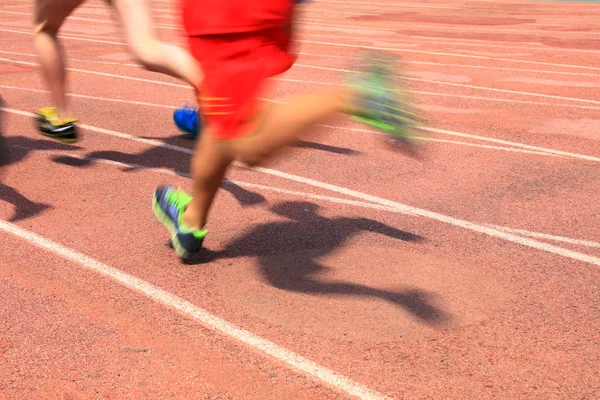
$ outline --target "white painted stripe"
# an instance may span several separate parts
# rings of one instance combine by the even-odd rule
[[[500,230],[524,236],[527,236],[540,239],[544,239],[561,242],[567,243],[575,245],[582,246],[597,248],[600,248],[600,243],[592,241],[562,237],[564,236],[553,235],[512,228],[502,226],[487,224],[491,227]]]
[[[490,101],[527,104],[556,107],[567,107],[587,109],[600,109],[600,107],[565,104],[558,104],[507,99],[442,93],[415,90],[413,93],[418,94],[423,94],[432,96],[447,97],[465,98]],[[550,97],[562,100],[586,102],[592,102],[600,105],[600,101],[564,97],[533,93],[529,92],[520,92],[477,86],[456,84],[445,82],[413,78],[405,78],[407,79],[456,86],[463,86],[471,88],[477,88],[485,90],[498,91],[544,97]],[[138,81],[149,83],[189,89],[192,87],[190,86],[155,80],[138,78],[123,75],[99,72],[80,69],[67,68],[68,70],[82,73],[86,73],[122,79]],[[319,81],[285,78],[273,78],[280,81],[329,85],[333,83]],[[343,72],[352,72],[349,70],[336,68],[315,66],[304,64],[295,64],[299,67]],[[5,58],[0,58],[0,60],[27,65],[40,65],[35,63]],[[135,104],[146,105],[152,105],[152,103],[142,102],[138,102]],[[85,95],[79,95],[71,94],[71,96],[78,97],[82,97]],[[88,98],[104,99],[99,97],[88,96]],[[4,86],[4,87],[16,89],[17,87]],[[118,101],[116,100],[105,99],[108,101]],[[162,107],[160,104],[155,106]],[[277,102],[275,99],[271,101]]]
[[[570,157],[583,160],[600,162],[600,158],[576,153],[566,152],[549,148],[539,147],[511,141],[470,134],[435,128],[426,127],[422,127],[421,130],[454,136],[458,136],[478,140],[499,143],[511,146],[533,150],[542,153],[548,153],[560,156]],[[365,129],[346,127],[341,128],[333,125],[321,124],[320,126],[333,129],[343,129],[346,131],[362,132],[383,135],[382,133]]]
[[[600,162],[600,157],[590,156],[547,148],[535,146],[499,139],[469,134],[447,130],[435,128],[424,127],[423,130],[455,136],[464,137],[468,137],[474,139],[519,147],[539,151],[543,151],[558,155],[571,157],[583,160],[598,162]]]
[[[431,83],[442,85],[459,87],[471,89],[497,92],[523,95],[561,100],[573,101],[586,103],[600,105],[600,101],[596,100],[577,98],[562,96],[530,92],[495,88],[481,86],[448,82],[411,77],[405,76],[404,79],[408,80]]]
[[[571,259],[595,265],[600,267],[600,258],[530,239],[521,237],[510,233],[431,211],[411,206],[398,202],[375,196],[347,188],[296,175],[272,169],[260,167],[254,167],[249,169],[288,180],[327,190],[362,200],[396,209],[401,212],[411,214],[491,236],[504,240]],[[166,144],[153,140],[139,138],[126,134],[86,125],[80,127],[90,130],[141,142],[152,144],[188,154],[194,153],[191,150]],[[21,115],[33,115],[22,111],[2,108],[6,111]],[[243,168],[248,168],[244,165],[236,162],[235,164]]]
[[[379,197],[331,184],[268,168],[256,167],[253,170],[301,183],[353,197],[366,201],[387,206],[403,212],[409,213],[429,219],[476,232],[481,233],[507,241],[575,260],[591,264],[596,266],[600,266],[600,258],[530,239],[522,237],[485,226],[431,211],[411,206],[398,202]]]
[[[286,189],[278,187],[258,184],[244,181],[227,179],[223,182],[230,182],[240,186],[278,193],[316,200],[326,201],[332,203],[385,211],[410,215],[404,212],[384,206],[378,204],[323,195],[300,191]],[[60,155],[83,160],[87,160],[104,164],[112,165],[124,168],[151,172],[187,178],[191,178],[191,174],[186,172],[163,168],[158,168],[150,167],[139,164],[122,162],[106,159],[74,154],[70,152],[56,151],[45,151],[44,153],[55,155]],[[12,147],[33,150],[33,147],[16,145]]]
[[[453,53],[438,52],[421,50],[396,48],[390,47],[376,46],[358,45],[339,43],[326,42],[318,41],[304,40],[301,42],[305,43],[337,47],[360,48],[364,48],[378,50],[383,50],[408,53],[413,53],[454,57],[480,59],[491,61],[499,61],[517,63],[521,63],[541,65],[557,66],[558,67],[595,70],[600,71],[600,67],[585,66],[570,64],[565,64],[533,61],[527,60],[511,59],[499,57],[480,56],[476,55]]]
[[[144,280],[101,262],[81,253],[0,219],[0,230],[20,238],[34,245],[80,265],[105,277],[110,278],[131,290],[145,295],[151,299],[167,307],[175,309],[184,314],[195,319],[211,329],[244,343],[259,352],[263,353],[283,362],[293,369],[309,375],[331,387],[361,399],[370,400],[388,399],[389,398],[368,388],[270,341],[256,335],[225,320],[190,302]]]
[[[480,101],[501,102],[520,104],[524,104],[536,106],[555,107],[562,107],[592,110],[600,110],[600,106],[592,106],[561,103],[554,103],[535,101],[517,100],[502,98],[493,98],[481,96],[460,95],[458,94],[412,90],[411,93],[425,95],[435,97],[445,97],[458,98],[471,99]]]
[[[124,46],[128,46],[128,44],[124,42],[118,42],[103,40],[97,40],[80,37],[67,36],[63,35],[58,35],[59,38],[63,39],[83,41],[89,42],[109,44],[114,44]],[[16,33],[20,34],[33,35],[33,32],[27,31],[23,31],[11,29],[0,29],[0,32]]]
[[[171,106],[153,103],[144,102],[129,100],[125,100],[110,98],[101,97],[95,96],[91,96],[79,94],[69,93],[68,96],[71,97],[112,102],[127,104],[131,104],[163,108],[172,110],[180,106]],[[39,93],[49,93],[48,91],[44,90],[33,89],[27,88],[18,87],[7,85],[0,85],[0,88],[11,89]]]
[[[441,129],[426,127],[422,127],[421,130],[449,135],[465,137],[478,140],[498,143],[511,146],[532,150],[536,152],[553,154],[559,156],[565,156],[577,159],[600,162],[600,157],[597,157],[536,146],[529,145],[505,140]],[[124,100],[76,94],[69,94],[69,96],[79,98],[139,105],[163,108],[173,110],[180,106],[171,106],[153,103],[135,101],[131,100]],[[350,131],[380,134],[379,132],[365,129],[335,126],[324,124],[320,124],[319,126],[335,129],[342,129]],[[5,85],[0,85],[0,88],[13,89],[41,93],[49,93],[43,90],[24,88]],[[33,116],[33,114],[16,110],[5,108],[6,111],[27,116]],[[120,133],[112,131],[111,135],[122,137]],[[280,103],[280,101],[269,99],[264,100],[275,103]],[[152,145],[158,145],[159,142],[153,141]],[[102,128],[88,127],[91,130]],[[127,139],[136,140],[131,137],[127,135]],[[84,124],[79,126],[85,127]],[[507,150],[502,148],[497,149]]]
[[[404,64],[450,67],[481,69],[490,70],[488,69],[518,72],[530,72],[538,74],[547,74],[564,75],[581,76],[598,78],[598,73],[590,73],[559,71],[521,68],[500,67],[492,66],[485,66],[470,64],[463,64],[447,63],[407,60],[403,60]],[[140,67],[139,64],[123,62],[100,61],[95,59],[82,59],[69,57],[69,61],[84,62],[119,66],[134,67]],[[312,53],[303,51],[299,54],[300,58],[307,56],[346,59],[361,59],[357,56],[345,55],[334,55],[323,53]],[[0,53],[15,55],[20,55],[30,57],[38,57],[38,55],[33,53],[27,53],[6,51],[0,50]]]
[[[450,28],[446,26],[430,24],[409,24],[403,26],[409,29],[425,29],[429,31],[438,32],[467,33],[478,33],[491,32],[500,34],[511,33],[517,33],[537,35],[543,34],[549,36],[553,34],[557,36],[571,35],[588,36],[599,36],[600,32],[570,31],[565,30],[559,31],[554,31],[543,29],[527,29],[485,28],[479,25],[455,25]],[[301,19],[297,22],[301,24],[310,23],[329,23],[329,21],[324,19],[313,19],[316,17],[312,15],[311,19]],[[361,24],[359,21],[352,21],[356,23],[352,25],[333,25],[342,28],[356,27],[357,28],[369,28],[370,25]],[[398,21],[389,21],[391,25],[398,24]],[[377,15],[381,13],[368,13],[373,15]],[[560,25],[570,28],[572,26]],[[398,35],[402,33],[396,31]],[[386,29],[384,25],[383,29]],[[355,15],[359,16],[360,14]]]
[[[517,63],[522,63],[538,65],[544,65],[569,68],[595,70],[600,72],[600,67],[585,66],[570,64],[565,64],[514,59],[498,57],[481,56],[468,54],[439,52],[401,48],[375,46],[359,45],[319,41],[315,41],[303,39],[301,43],[313,44],[327,46],[357,48],[362,48],[400,52],[409,53],[414,53],[441,56],[464,58],[482,59],[484,60]],[[58,35],[62,39],[85,41],[99,43],[115,44],[123,46],[129,46],[124,42],[118,42],[69,36],[63,35]],[[33,35],[33,32],[7,29],[0,29],[0,32],[6,32]]]
[[[471,89],[482,90],[506,93],[548,98],[588,103],[600,105],[600,101],[596,100],[585,99],[538,93],[505,89],[494,88],[475,85],[463,84],[433,80],[411,77],[405,75],[403,79],[422,82],[459,87]],[[299,64],[294,64],[299,67],[347,73],[352,72],[351,70],[329,67],[316,66],[297,63]]]
[[[76,72],[89,74],[122,79],[137,81],[142,82],[162,85],[189,89],[193,88],[189,85],[185,85],[166,82],[150,79],[139,78],[128,76],[101,72],[89,70],[73,68],[66,68],[66,70]],[[0,61],[3,61],[32,66],[39,66],[39,64],[37,63],[17,60],[0,57]]]
[[[83,62],[87,62],[97,64],[101,64],[118,66],[135,67],[139,67],[139,64],[129,63],[124,62],[102,61],[95,59],[85,59],[73,58],[69,57],[69,61]],[[17,55],[29,57],[33,57],[37,58],[39,55],[32,53],[28,53],[8,51],[0,50],[0,53],[4,54]],[[10,61],[14,61],[15,62],[20,60],[11,59]],[[35,64],[38,65],[40,64]]]
[[[486,145],[471,143],[457,141],[438,139],[431,138],[425,137],[417,137],[418,140],[436,142],[450,144],[455,144],[470,147],[482,148],[487,149],[500,150],[510,152],[515,152],[527,154],[541,155],[545,156],[562,157],[560,156],[546,152],[521,149],[508,147]]]

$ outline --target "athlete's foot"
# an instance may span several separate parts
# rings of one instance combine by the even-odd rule
[[[367,51],[360,71],[351,75],[345,87],[346,91],[345,100],[347,113],[351,115],[352,119],[371,126],[387,134],[387,141],[394,149],[402,151],[417,158],[419,154],[414,137],[418,128],[424,121],[412,108],[412,103],[406,90],[399,86],[400,80],[396,73],[398,64],[392,54]]]
[[[176,125],[180,130],[186,133],[184,137],[188,139],[195,140],[198,136],[199,132],[201,128],[201,122],[198,115],[198,110],[186,105],[175,110],[173,114],[173,118]]]
[[[169,186],[161,186],[156,189],[153,198],[153,210],[156,217],[170,232],[172,246],[182,261],[190,261],[198,257],[202,249],[202,245],[204,238],[208,231],[205,229],[201,230],[188,227],[183,221],[183,215],[186,207],[191,200],[191,197],[183,191],[177,190]]]
[[[73,143],[78,141],[79,135],[76,124],[77,120],[76,118],[60,118],[58,115],[57,109],[53,107],[46,107],[37,111],[35,119],[37,130],[43,135],[57,140],[64,143]]]

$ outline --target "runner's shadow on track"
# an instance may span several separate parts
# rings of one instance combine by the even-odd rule
[[[3,174],[11,166],[22,162],[33,152],[41,151],[64,150],[72,150],[80,148],[72,145],[67,145],[44,139],[32,139],[28,137],[20,136],[5,136],[1,131],[0,156],[0,166]],[[52,208],[52,205],[45,203],[32,201],[13,188],[0,181],[0,201],[7,202],[15,207],[14,213],[8,222],[15,222],[32,217]]]
[[[85,159],[78,162],[72,161],[70,165],[84,167],[93,165],[95,159],[100,159],[114,161],[131,165],[129,166],[123,166],[122,170],[126,172],[132,172],[140,170],[144,168],[162,168],[170,170],[181,176],[188,176],[191,154],[185,154],[184,151],[193,151],[194,143],[177,136],[165,138],[161,141],[164,146],[154,146],[140,153],[134,154],[112,150],[108,151],[99,151],[88,153]],[[314,149],[344,155],[355,155],[360,153],[354,150],[333,146],[313,142],[303,141],[295,147]],[[182,152],[167,147],[172,146],[182,149]],[[56,162],[61,162],[60,156]],[[155,138],[141,138],[156,140]]]
[[[189,173],[183,171],[189,171],[191,155],[177,153],[167,147],[155,146],[140,153],[134,154],[116,151],[97,151],[89,153],[84,157],[58,156],[53,157],[53,161],[60,164],[84,168],[93,166],[96,160],[106,160],[123,164],[120,169],[125,172],[141,171],[145,168],[168,169],[180,176],[189,177]],[[248,190],[230,181],[225,181],[221,188],[231,193],[241,206],[246,207],[266,203],[266,199],[262,195]],[[313,142],[303,141],[296,147],[315,149],[345,155],[354,155],[360,153],[353,150]],[[175,146],[189,150],[193,149],[194,143],[179,136],[165,138],[162,143],[167,146]],[[152,138],[143,138],[148,139],[157,140]]]
[[[352,282],[322,280],[318,277],[329,268],[320,264],[317,260],[333,252],[354,236],[362,232],[372,232],[403,241],[418,242],[425,240],[423,237],[391,227],[380,222],[365,218],[352,218],[346,217],[328,218],[318,214],[319,205],[308,202],[291,201],[277,204],[270,210],[288,220],[255,226],[251,231],[227,244],[224,249],[217,251],[206,250],[197,263],[201,263],[219,259],[243,257],[257,257],[260,270],[264,280],[279,289],[316,295],[363,297],[377,298],[402,308],[418,318],[423,323],[433,326],[442,326],[451,320],[451,315],[435,305],[435,294],[419,289],[411,289],[396,291],[380,289]]]

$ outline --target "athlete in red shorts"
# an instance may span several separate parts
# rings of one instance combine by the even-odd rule
[[[180,258],[186,261],[200,253],[206,233],[207,216],[215,195],[231,163],[236,160],[252,167],[263,162],[285,147],[294,144],[317,123],[341,112],[401,139],[403,144],[409,144],[407,137],[415,120],[402,103],[393,81],[392,63],[389,55],[384,56],[373,53],[366,54],[364,71],[351,75],[351,80],[313,93],[294,96],[284,103],[272,104],[262,100],[273,92],[272,77],[287,71],[294,64],[293,41],[294,2],[289,0],[183,0],[183,23],[189,39],[190,50],[205,72],[198,102],[202,113],[203,131],[197,142],[191,165],[193,180],[192,196],[168,186],[161,186],[156,189],[153,199],[154,214],[170,231],[173,246]]]

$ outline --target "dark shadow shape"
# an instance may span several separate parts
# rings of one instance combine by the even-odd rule
[[[3,170],[8,166],[21,162],[27,158],[30,153],[34,151],[55,150],[72,150],[79,147],[64,144],[45,139],[33,139],[21,136],[13,136],[7,137],[3,136],[5,151],[2,165]],[[15,222],[23,220],[39,214],[48,209],[52,208],[50,204],[34,202],[28,199],[15,189],[3,183],[0,183],[0,201],[4,201],[12,204],[15,208],[14,214],[9,220],[9,222]]]
[[[341,147],[333,146],[315,142],[305,141],[301,141],[293,146],[297,148],[313,149],[337,154],[354,156],[360,154],[360,152],[355,150]]]
[[[35,216],[52,207],[51,205],[44,203],[38,203],[31,201],[14,189],[0,182],[0,200],[10,203],[15,207],[15,211],[13,215],[9,220],[9,222],[16,222]]]
[[[283,202],[271,208],[275,214],[288,218],[288,221],[275,222],[255,226],[250,232],[226,245],[225,249],[218,251],[205,250],[196,263],[202,263],[217,259],[243,257],[258,257],[258,261],[263,278],[275,287],[284,290],[319,295],[328,295],[374,297],[387,301],[406,310],[428,325],[441,326],[451,320],[451,315],[435,305],[435,297],[432,293],[418,289],[410,289],[395,291],[379,289],[355,283],[340,281],[324,281],[317,277],[328,268],[315,261],[342,246],[346,241],[356,234],[366,231],[373,232],[404,241],[419,242],[425,240],[420,236],[394,228],[377,221],[365,218],[326,218],[317,213],[319,206],[309,202]],[[283,264],[278,256],[288,254],[294,258],[293,266]]]
[[[34,139],[23,136],[7,136],[5,139],[5,144],[8,150],[8,160],[6,165],[11,165],[19,163],[25,160],[32,152],[41,151],[64,151],[81,150],[81,147],[67,144],[63,144],[59,142],[43,138],[39,139]]]
[[[130,159],[136,160],[137,155],[108,151],[94,152],[82,158],[63,155],[59,156],[54,156],[52,159],[54,162],[69,166],[82,168],[91,167],[97,159],[104,160],[108,160],[118,162],[125,164],[134,164]],[[255,206],[266,203],[266,198],[258,193],[252,192],[226,179],[222,184],[221,188],[230,193],[239,203],[243,207]],[[142,169],[139,167],[126,165],[121,169],[126,172]],[[178,171],[174,171],[177,175],[188,177],[190,175]]]
[[[3,171],[5,166],[9,165],[9,157],[8,148],[6,144],[6,141],[4,137],[5,119],[5,112],[3,108],[7,105],[6,104],[2,96],[0,94],[0,175]]]
[[[238,202],[242,207],[254,206],[266,203],[267,201],[265,197],[258,193],[249,191],[243,187],[238,185],[233,182],[228,180],[224,180],[221,185],[222,189],[230,193]]]

